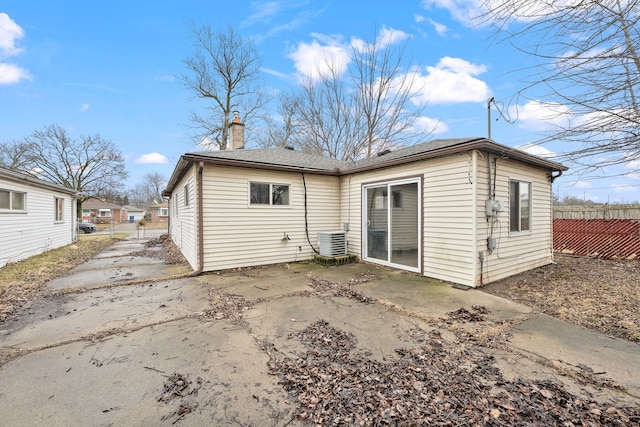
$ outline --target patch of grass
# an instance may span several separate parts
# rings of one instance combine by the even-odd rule
[[[76,266],[85,262],[115,242],[115,238],[110,240],[109,236],[87,235],[80,238],[78,242],[37,255],[21,261],[9,264],[0,269],[0,321],[4,320],[36,295],[48,281],[65,274]]]

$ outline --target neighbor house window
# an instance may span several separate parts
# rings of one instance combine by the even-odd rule
[[[510,226],[510,231],[514,232],[521,231],[527,231],[531,229],[531,183],[519,181],[510,181],[510,210],[509,214]]]
[[[58,222],[62,222],[64,219],[64,199],[60,198],[55,198],[55,221]]]
[[[160,217],[167,217],[169,213],[169,211],[167,207],[162,207],[164,208],[158,208],[157,211],[157,215]]]
[[[290,206],[290,186],[287,184],[259,183],[250,183],[250,205],[255,205]]]
[[[189,196],[189,187],[187,183],[184,187],[184,204],[185,206],[189,206],[189,201],[190,203]]]
[[[112,211],[109,209],[99,209],[98,217],[111,217],[112,215]]]
[[[24,211],[25,207],[26,193],[6,190],[0,190],[0,210],[9,210]]]

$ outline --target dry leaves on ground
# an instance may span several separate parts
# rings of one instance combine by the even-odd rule
[[[536,310],[585,327],[597,330],[606,334],[637,342],[640,341],[640,267],[639,260],[604,260],[595,258],[555,255],[556,263],[542,267],[484,286],[483,291],[525,304]]]
[[[373,359],[370,353],[358,349],[358,341],[354,335],[331,326],[328,322],[321,319],[299,332],[291,334],[290,339],[299,340],[306,348],[305,352],[292,357],[280,353],[274,348],[265,344],[264,349],[270,357],[269,370],[278,376],[282,385],[297,402],[297,419],[308,424],[321,425],[532,425],[631,425],[640,421],[640,409],[636,407],[619,407],[601,404],[593,400],[575,396],[555,382],[526,380],[506,381],[494,365],[493,358],[467,347],[445,341],[437,330],[427,331],[417,327],[407,332],[413,345],[396,349],[396,356],[382,361]]]

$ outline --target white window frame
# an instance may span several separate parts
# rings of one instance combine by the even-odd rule
[[[64,198],[56,197],[54,199],[54,210],[55,214],[54,221],[56,223],[63,223],[64,221]]]
[[[190,205],[189,192],[189,185],[188,183],[184,185],[184,206],[187,207]]]
[[[113,211],[110,209],[98,209],[98,217],[106,217],[111,218],[113,215]],[[102,214],[106,212],[108,212],[107,216]]]
[[[248,203],[249,207],[257,208],[261,207],[278,208],[289,208],[293,205],[291,204],[292,198],[292,187],[290,183],[275,182],[253,181],[248,181]],[[269,198],[268,203],[260,203],[252,201],[252,185],[268,185],[268,194]],[[288,195],[286,204],[280,204],[274,203],[274,187],[287,187],[287,195]]]
[[[533,187],[531,182],[517,179],[509,179],[509,232],[511,233],[532,232],[532,197]],[[523,210],[521,202],[523,192],[520,186],[527,185],[528,194],[527,207],[528,226],[524,229],[522,226],[523,215],[522,217]],[[514,189],[518,192],[514,194]]]
[[[16,191],[4,189],[0,189],[3,192],[8,193],[9,207],[7,208],[0,208],[0,212],[22,213],[27,211],[27,192]],[[15,202],[14,197],[21,194],[22,198],[22,208],[20,209],[14,207]]]
[[[169,208],[167,207],[161,207],[157,208],[157,216],[160,217],[168,217],[169,215]]]

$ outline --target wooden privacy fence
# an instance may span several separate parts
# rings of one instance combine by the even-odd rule
[[[604,259],[619,258],[634,259],[640,257],[640,221],[624,219],[553,219],[553,246],[555,252],[584,256],[596,256]]]
[[[554,206],[553,211],[554,219],[631,219],[640,220],[640,204],[630,204],[626,205],[616,204],[612,205],[608,204],[600,205],[584,205]]]

